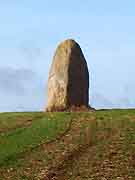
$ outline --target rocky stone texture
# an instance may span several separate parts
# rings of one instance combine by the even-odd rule
[[[73,40],[69,39],[61,43],[58,47],[55,53],[49,74],[48,85],[48,94],[47,111],[58,111],[67,110],[71,108],[72,107],[82,107],[80,106],[88,107],[89,95],[89,74],[87,64],[81,49],[79,45]]]

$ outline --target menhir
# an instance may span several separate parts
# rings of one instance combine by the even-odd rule
[[[84,107],[88,108],[90,106],[88,105],[89,99],[89,74],[87,64],[85,58],[81,49],[79,45],[73,40],[69,39],[61,43],[56,50],[51,67],[49,74],[48,83],[48,99],[46,111],[60,111],[69,110],[73,107]]]

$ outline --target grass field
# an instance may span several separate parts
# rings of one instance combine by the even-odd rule
[[[44,113],[40,112],[30,113],[1,113],[0,116],[0,180],[30,180],[47,179],[70,180],[79,180],[83,179],[94,180],[135,180],[135,110],[100,110],[100,111],[68,113]]]
[[[68,116],[65,114],[58,114],[56,115],[40,113],[3,113],[5,114],[0,114],[0,128],[1,132],[0,137],[0,165],[7,165],[11,161],[16,160],[17,155],[26,151],[30,150],[34,148],[42,143],[45,143],[50,141],[57,137],[57,135],[62,133],[64,132],[67,127],[68,129],[69,120]]]

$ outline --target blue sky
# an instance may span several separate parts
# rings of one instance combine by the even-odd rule
[[[54,52],[58,44],[65,39],[72,38],[76,40],[80,45],[86,58],[90,72],[90,104],[97,108],[112,108],[121,107],[119,108],[135,107],[135,69],[134,71],[135,63],[135,1],[131,0],[115,0],[111,1],[105,0],[83,0],[70,0],[66,1],[60,0],[55,1],[53,0],[32,0],[25,0],[21,1],[17,0],[0,0],[0,83],[0,96],[1,100],[0,107],[0,111],[12,111],[41,110],[45,107],[46,99],[47,81],[49,68],[51,64]]]

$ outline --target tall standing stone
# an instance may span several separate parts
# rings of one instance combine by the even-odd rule
[[[88,107],[89,97],[89,74],[87,64],[85,58],[81,49],[79,45],[73,40],[69,39],[61,43],[56,50],[51,67],[49,74],[48,83],[48,94],[47,111],[58,111],[70,109],[72,106],[77,107],[83,106]]]

